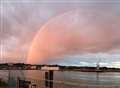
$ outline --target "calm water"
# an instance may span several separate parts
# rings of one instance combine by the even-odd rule
[[[103,84],[116,85],[120,85],[120,73],[116,72],[102,73],[96,74],[98,73],[92,72],[80,72],[66,71],[60,72],[62,71],[55,71],[54,74],[54,80],[71,82],[80,83],[85,84],[83,83],[87,84],[85,83],[90,84]],[[15,71],[11,71],[10,74],[11,76],[15,78],[19,76],[22,77],[33,78],[31,79],[39,80],[44,79],[44,71],[32,70],[28,70],[24,71],[14,70]],[[6,71],[0,70],[0,78],[2,78],[6,80],[8,77],[8,71]]]

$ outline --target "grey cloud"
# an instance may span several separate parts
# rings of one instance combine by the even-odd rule
[[[105,17],[110,16],[112,12],[116,18],[116,22],[117,20],[119,21],[118,16],[120,19],[120,5],[118,1],[117,2],[113,0],[112,0],[109,2],[102,0],[103,1],[93,0],[87,1],[89,0],[82,1],[84,0],[78,1],[72,1],[68,2],[68,0],[61,1],[55,0],[54,0],[51,2],[48,0],[40,0],[42,1],[34,0],[20,0],[2,0],[2,6],[0,9],[3,12],[0,12],[0,21],[2,25],[0,25],[0,39],[4,41],[4,47],[7,49],[6,52],[9,52],[14,50],[21,53],[22,52],[24,51],[24,48],[26,49],[25,51],[27,54],[27,51],[29,47],[31,42],[36,33],[40,28],[43,24],[44,24],[50,19],[60,14],[76,8],[82,8],[87,9],[87,8],[95,10],[99,10],[100,13],[105,11],[110,10],[111,13],[106,15]],[[113,35],[117,35],[113,37],[110,37],[114,39],[112,42],[113,49],[114,48],[118,48],[120,44],[120,35],[119,37],[120,32],[119,27],[116,26],[117,21],[116,23],[110,26],[110,27],[115,26],[115,29],[110,32],[113,33],[118,33]],[[17,40],[15,41],[11,40],[13,39]],[[18,43],[15,42],[17,41]],[[26,48],[25,47],[28,47],[28,48]],[[108,29],[109,31],[109,28]],[[118,32],[115,32],[116,31]]]
[[[68,55],[60,57],[56,57],[56,59],[53,59],[56,61],[50,61],[51,64],[55,64],[56,63],[62,65],[66,65],[81,66],[96,66],[97,62],[100,61],[100,65],[102,66],[115,67],[120,67],[119,63],[120,61],[120,55],[119,54],[115,54],[103,53],[98,53],[92,54],[94,53],[90,53],[86,54],[74,55],[69,56],[71,55],[66,56]]]

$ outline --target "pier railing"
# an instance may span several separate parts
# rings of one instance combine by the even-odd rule
[[[52,82],[53,82],[53,87],[52,87],[48,85],[46,87],[45,82],[46,80],[45,79],[43,80],[38,80],[27,78],[26,79],[24,82],[27,81],[25,82],[29,85],[27,86],[23,85],[16,88],[120,88],[120,86],[118,85],[91,85],[87,84],[89,85],[85,84],[77,83],[70,82],[60,81],[55,80],[53,81],[49,80],[46,81]],[[29,83],[30,81],[30,85]]]

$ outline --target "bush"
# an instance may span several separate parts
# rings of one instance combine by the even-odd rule
[[[6,82],[1,79],[0,80],[0,87],[3,87],[8,86],[7,82]]]

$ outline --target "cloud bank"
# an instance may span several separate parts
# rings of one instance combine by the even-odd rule
[[[75,28],[76,32],[70,30],[70,36],[68,30],[65,31],[68,33],[63,33],[63,35],[66,34],[63,38],[60,32],[60,35],[57,31],[59,30],[55,30],[55,33],[50,34],[51,30],[50,29],[49,35],[53,34],[53,36],[62,37],[63,40],[59,40],[62,41],[66,39],[68,40],[62,44],[65,46],[63,48],[59,48],[58,51],[61,51],[61,49],[66,49],[62,51],[68,52],[66,51],[68,51],[70,55],[79,51],[79,54],[83,52],[83,51],[88,53],[88,51],[91,53],[100,53],[100,51],[109,54],[113,55],[115,54],[119,55],[120,54],[119,43],[119,36],[120,32],[119,29],[120,9],[120,5],[119,1],[112,0],[108,1],[100,0],[78,0],[73,1],[63,0],[50,0],[52,1],[46,0],[39,0],[41,1],[35,0],[1,0],[0,13],[0,62],[26,62],[27,54],[32,41],[37,32],[41,29],[41,27],[45,24],[50,20],[61,14],[78,9],[82,9],[82,13],[84,13],[80,15],[83,17],[78,18],[77,15],[72,19],[74,19],[72,23],[76,24],[77,22],[82,22],[81,25],[85,25],[82,27],[80,27],[80,30]],[[83,41],[81,48],[77,48],[81,42],[77,41],[81,35],[85,40],[81,40]],[[62,57],[58,55],[61,61],[62,60],[64,61],[61,63],[66,63],[65,56],[62,56]],[[109,60],[108,63],[115,60],[119,61],[119,59],[112,59],[108,56]],[[72,59],[68,61],[67,62],[74,64]],[[76,59],[77,63],[83,59]],[[77,31],[78,30],[78,34],[80,33],[82,34],[79,36],[77,36]],[[92,60],[91,59],[87,59],[88,63]],[[70,45],[68,45],[68,41],[71,41]],[[49,41],[48,40],[48,45],[44,44],[47,46],[49,45]],[[58,31],[62,32],[62,29]],[[59,63],[59,59],[58,61],[55,63]],[[70,22],[66,21],[64,21],[68,23]],[[90,27],[89,31],[88,27]],[[70,23],[72,20],[71,18]],[[48,38],[48,35],[44,35],[47,36]],[[104,54],[100,55],[103,56]],[[53,57],[56,58],[57,56]],[[70,16],[71,17],[72,13]],[[70,26],[72,25],[67,25]],[[75,36],[73,37],[74,34]],[[50,38],[52,37],[51,35]],[[86,41],[89,40],[91,41]],[[86,43],[85,45],[83,44]],[[87,46],[86,48],[84,47]],[[46,57],[48,56],[43,56]]]
[[[110,11],[103,11],[99,11],[87,9],[78,9],[73,11],[67,12],[61,15],[54,18],[49,21],[42,27],[37,35],[34,40],[32,44],[30,52],[28,57],[30,62],[35,63],[44,63],[50,60],[51,56],[54,60],[54,57],[68,54],[69,55],[73,54],[92,53],[106,52],[107,53],[112,50],[120,48],[120,38],[119,34],[120,32],[119,28],[120,22],[119,20],[120,18],[116,13],[110,14]]]

